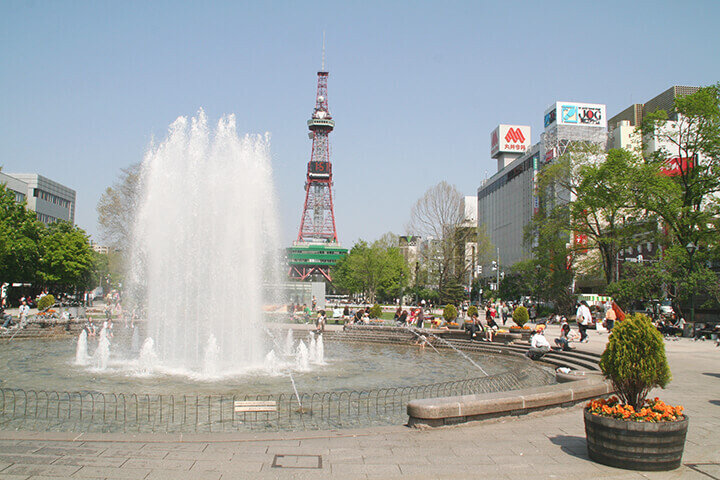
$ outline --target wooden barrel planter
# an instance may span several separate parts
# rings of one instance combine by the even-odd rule
[[[618,468],[646,471],[667,471],[680,467],[689,420],[687,416],[678,421],[657,423],[624,421],[616,418],[593,415],[588,410],[584,410],[584,418],[588,451],[590,459],[602,464]]]

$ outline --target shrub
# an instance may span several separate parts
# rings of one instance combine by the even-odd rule
[[[55,299],[53,295],[47,294],[49,295],[45,295],[38,300],[37,305],[38,310],[41,311],[45,310],[55,304]]]
[[[475,314],[479,314],[477,306],[473,305],[471,305],[468,309],[468,316],[471,317]]]
[[[448,322],[452,322],[454,320],[458,317],[458,312],[456,307],[452,304],[448,304],[444,307],[443,311],[443,315],[444,319]]]
[[[616,323],[600,362],[600,367],[606,378],[611,380],[617,393],[624,403],[631,406],[636,410],[641,410],[651,389],[657,387],[664,388],[671,379],[671,375],[665,352],[663,337],[653,325],[648,317],[642,314],[635,314],[627,317],[624,321]]]
[[[368,314],[370,318],[374,318],[375,319],[380,318],[382,314],[382,309],[380,305],[376,304],[371,307],[370,308]]]
[[[527,308],[523,306],[519,306],[514,310],[512,319],[517,325],[521,327],[529,321],[529,316]]]

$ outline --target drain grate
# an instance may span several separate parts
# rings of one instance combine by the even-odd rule
[[[282,454],[276,454],[271,466],[274,468],[285,468],[308,469],[322,469],[322,460],[321,455],[308,455]]]
[[[686,463],[685,466],[714,480],[720,480],[720,463]]]

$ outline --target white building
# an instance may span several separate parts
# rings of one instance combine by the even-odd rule
[[[20,202],[26,200],[28,210],[36,212],[38,220],[48,225],[57,220],[63,220],[74,224],[74,218],[76,199],[76,192],[71,189],[38,174],[0,174],[0,183],[5,183],[8,188],[16,192],[16,200]]]
[[[520,261],[531,258],[532,252],[532,243],[526,239],[525,230],[539,210],[538,185],[538,174],[544,165],[563,155],[568,147],[575,142],[594,143],[607,147],[607,137],[606,105],[574,102],[556,101],[544,113],[544,131],[539,143],[531,146],[531,131],[529,126],[519,125],[499,125],[491,134],[491,156],[497,160],[498,172],[482,183],[477,192],[478,212],[478,225],[483,225],[492,244],[498,249],[501,269],[509,267]],[[556,201],[566,201],[570,199],[568,195],[558,191]],[[484,275],[491,275],[490,265],[483,265]]]

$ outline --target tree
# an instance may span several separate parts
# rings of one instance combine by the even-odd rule
[[[129,247],[140,195],[140,183],[141,163],[135,163],[121,170],[118,180],[112,187],[108,187],[101,197],[97,205],[98,221],[102,238],[111,246],[120,251],[127,251]]]
[[[37,273],[39,258],[38,242],[43,225],[37,221],[35,213],[27,210],[24,203],[17,203],[13,192],[9,191],[5,184],[0,184],[0,282],[15,282],[34,283]]]
[[[425,191],[425,193],[412,207],[410,221],[407,230],[424,238],[424,248],[420,250],[422,263],[429,276],[428,281],[436,285],[439,292],[443,292],[447,283],[463,284],[467,281],[468,270],[473,264],[466,260],[466,245],[475,240],[477,233],[475,226],[468,223],[462,208],[463,196],[455,187],[444,181]]]
[[[39,276],[46,285],[55,285],[82,291],[90,285],[94,268],[94,255],[87,236],[83,230],[67,222],[58,221],[49,225],[41,235],[40,244],[40,251],[41,255]]]
[[[340,289],[352,294],[364,294],[367,300],[373,302],[380,297],[385,300],[397,298],[401,290],[407,285],[408,271],[403,257],[397,247],[388,246],[388,234],[369,246],[367,242],[361,240],[353,246],[347,256],[338,262],[333,272],[336,286]]]
[[[678,98],[670,112],[660,110],[645,117],[642,127],[643,138],[646,143],[646,153],[651,142],[661,147],[645,155],[645,163],[633,176],[635,200],[639,206],[657,215],[661,220],[671,242],[685,248],[688,268],[692,274],[693,258],[699,248],[716,248],[718,241],[718,222],[720,208],[720,84],[703,88],[693,94]]]
[[[554,206],[558,209],[567,209],[562,218],[568,219],[564,229],[572,233],[574,239],[581,239],[581,242],[572,242],[574,256],[596,251],[607,285],[614,280],[618,253],[621,249],[639,242],[638,233],[649,231],[643,228],[646,223],[636,221],[626,222],[627,217],[636,218],[640,215],[630,191],[632,175],[627,172],[635,170],[639,160],[630,151],[614,149],[605,154],[598,144],[573,144],[556,163],[547,167],[542,175],[541,188],[548,188],[551,182],[555,188],[559,187],[569,193],[569,202]],[[588,271],[593,269],[592,263],[584,268]],[[592,262],[593,257],[584,256]]]
[[[517,270],[520,274],[531,286],[532,296],[539,300],[555,302],[559,312],[570,313],[574,303],[572,288],[575,272],[572,267],[573,253],[569,242],[570,236],[567,204],[555,205],[548,197],[552,195],[551,189],[541,188],[540,192],[541,199],[539,211],[533,218],[526,231],[526,237],[528,241],[533,243],[533,255],[532,259],[517,266]]]

